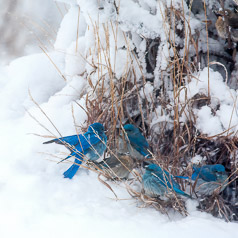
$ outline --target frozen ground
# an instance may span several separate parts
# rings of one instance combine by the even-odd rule
[[[72,102],[76,99],[83,107],[85,102],[84,89],[89,90],[86,80],[79,75],[86,70],[90,74],[91,67],[86,66],[81,56],[86,54],[90,46],[94,44],[91,40],[92,28],[88,27],[91,31],[85,32],[86,23],[84,18],[80,19],[82,26],[79,30],[79,54],[70,56],[75,48],[75,41],[76,24],[71,20],[77,18],[77,8],[72,7],[61,26],[55,46],[58,50],[49,55],[60,71],[68,75],[67,82],[63,79],[45,54],[37,54],[16,59],[8,66],[0,68],[0,142],[1,146],[0,173],[0,234],[1,238],[30,237],[80,237],[84,238],[131,237],[174,237],[179,238],[214,237],[218,238],[231,237],[238,237],[238,223],[227,223],[208,214],[197,211],[195,202],[187,201],[189,216],[184,218],[177,214],[170,214],[170,219],[151,208],[144,208],[137,202],[131,198],[120,183],[112,185],[120,200],[116,200],[113,194],[108,188],[98,181],[96,174],[81,169],[72,180],[64,179],[62,173],[69,167],[68,163],[55,164],[59,160],[51,155],[56,155],[63,158],[68,151],[62,146],[56,145],[43,145],[42,142],[48,140],[32,134],[50,135],[50,132],[41,127],[37,122],[30,117],[27,111],[55,135],[60,136],[43,114],[30,98],[29,93],[51,119],[62,135],[76,134],[72,114],[72,104],[77,125],[83,124],[86,119],[84,111]],[[222,100],[229,119],[232,111],[232,99],[225,95],[227,89],[234,97],[237,92],[228,90],[218,74],[211,72],[210,77],[214,76],[214,82],[224,94]],[[210,111],[204,108],[197,113],[201,130],[206,130],[204,123],[211,119],[209,124],[213,125]],[[229,127],[227,120],[218,113],[214,127],[209,132],[210,136],[219,131],[221,127]],[[200,77],[199,87],[206,88],[206,69],[197,76]],[[189,98],[195,94],[198,84],[191,84],[187,86],[190,91]],[[88,1],[80,1],[86,10]],[[119,59],[116,66],[119,67],[123,60]],[[122,48],[121,53],[122,59],[124,54]],[[236,116],[232,125],[236,123]],[[68,53],[63,55],[62,50]],[[81,92],[81,99],[78,99]]]

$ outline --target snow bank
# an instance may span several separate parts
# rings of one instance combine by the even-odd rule
[[[82,8],[79,31],[78,46],[76,51],[76,33],[78,7],[74,5],[74,1],[63,1],[72,3],[72,7],[64,18],[55,43],[56,51],[48,54],[61,72],[66,75],[64,80],[45,54],[39,54],[21,58],[14,61],[7,67],[1,70],[0,84],[1,88],[0,101],[1,120],[0,127],[1,134],[0,187],[0,235],[5,238],[18,236],[23,237],[78,237],[135,237],[142,238],[152,235],[158,237],[180,237],[184,238],[209,237],[223,238],[228,236],[237,237],[237,223],[228,223],[196,210],[196,204],[192,201],[187,202],[189,217],[183,217],[171,212],[169,218],[150,208],[142,208],[138,202],[130,197],[121,183],[110,183],[120,199],[117,201],[109,189],[98,181],[97,174],[81,169],[72,180],[64,179],[62,173],[69,167],[70,162],[55,164],[60,160],[52,155],[62,158],[69,152],[63,146],[55,145],[41,145],[47,138],[38,137],[32,134],[60,136],[38,107],[31,100],[28,93],[29,88],[34,99],[58,129],[63,136],[70,135],[76,133],[75,125],[83,125],[87,117],[86,113],[73,101],[75,101],[84,107],[86,94],[91,89],[86,77],[90,75],[94,85],[98,82],[98,67],[102,65],[102,72],[106,72],[108,62],[112,62],[115,79],[127,74],[132,65],[139,79],[145,68],[139,69],[137,59],[143,67],[145,59],[139,56],[145,52],[145,42],[139,38],[140,33],[154,37],[160,33],[163,40],[167,39],[161,27],[161,13],[157,12],[147,17],[146,13],[156,10],[155,1],[141,1],[143,9],[134,1],[121,1],[121,12],[119,16],[119,25],[117,37],[119,51],[115,51],[113,28],[108,25],[108,39],[111,47],[107,48],[106,41],[101,42],[100,49],[96,44],[94,23],[90,21],[87,10],[94,14],[93,19],[98,17],[100,11],[96,5],[89,5],[95,1],[78,1]],[[210,89],[212,105],[221,105],[215,116],[211,113],[211,108],[207,105],[196,111],[197,127],[206,134],[213,135],[233,126],[234,131],[238,120],[236,113],[232,113],[237,92],[228,88],[219,74],[211,71],[210,78]],[[194,80],[188,83],[186,98],[191,98],[202,89],[207,93],[207,69],[203,69],[197,76],[199,80]],[[114,11],[107,11],[113,8],[111,1],[102,1],[99,8],[108,7],[103,10],[102,22],[114,19]],[[158,119],[162,108],[157,108],[158,114],[154,113],[153,124],[171,120],[167,114]],[[148,82],[145,86],[145,92],[139,92],[150,100],[150,96],[153,91],[152,85]],[[130,67],[128,67],[128,51],[132,52],[137,45],[140,51],[130,59]],[[107,39],[102,24],[97,33],[100,39]],[[137,33],[138,26],[133,24],[139,12],[141,18],[140,29]],[[25,112],[24,108],[43,125],[50,131],[43,128]],[[132,41],[124,32],[129,29],[134,32]],[[185,92],[181,91],[180,99],[182,103],[186,103]],[[165,55],[169,53],[165,46],[160,52],[164,51]],[[109,52],[107,56],[103,53],[105,49]]]

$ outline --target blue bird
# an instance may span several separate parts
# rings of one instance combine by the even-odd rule
[[[191,177],[192,183],[195,187],[194,188],[195,193],[196,193],[201,196],[207,195],[212,195],[212,193],[220,187],[220,192],[223,191],[226,186],[228,182],[228,177],[226,173],[225,168],[224,166],[220,164],[215,164],[217,165],[206,165],[201,167],[193,166],[193,173]],[[175,176],[184,179],[189,179],[189,177],[177,176]]]
[[[220,191],[223,191],[228,182],[227,179],[228,177],[225,171],[225,167],[224,166],[220,164],[215,164],[217,165],[207,165],[200,167],[193,166],[194,173],[192,175],[191,180],[196,181],[195,192],[200,195],[211,195],[214,191],[220,187]]]
[[[165,194],[166,195],[172,191],[179,195],[182,195],[186,197],[190,197],[190,196],[181,190],[179,184],[175,181],[170,173],[162,169],[159,165],[155,164],[151,164],[146,167],[146,170],[144,176],[143,174],[142,180],[145,193],[151,197],[159,197],[164,200],[166,198]]]
[[[69,136],[56,139],[45,142],[43,144],[55,143],[64,145],[70,150],[71,154],[67,157],[61,161],[61,162],[72,157],[76,158],[75,159],[74,164],[67,170],[63,173],[64,177],[67,178],[72,179],[74,175],[75,175],[81,164],[85,156],[86,156],[87,159],[94,161],[100,158],[100,157],[104,152],[106,149],[107,137],[104,132],[104,128],[102,124],[98,123],[93,123],[95,124],[90,125],[87,132],[83,134]]]
[[[124,148],[124,144],[126,144],[128,150],[132,157],[136,159],[142,160],[145,158],[150,158],[152,157],[149,151],[150,149],[149,145],[147,141],[143,135],[141,133],[138,128],[131,124],[127,124],[123,126],[126,134],[125,137],[125,141],[121,138],[119,145],[119,147],[122,151]]]

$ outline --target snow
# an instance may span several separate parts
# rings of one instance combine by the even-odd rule
[[[197,128],[201,130],[203,132],[211,136],[222,133],[223,130],[222,129],[220,121],[218,117],[213,117],[212,114],[211,108],[207,106],[203,106],[199,111],[197,115],[198,116],[197,121]]]
[[[73,42],[67,50],[67,51],[65,59],[65,71],[66,75],[70,76],[79,75],[83,74],[83,73],[85,70],[86,61],[85,59],[86,57],[84,53],[85,49],[85,37],[81,37],[78,39],[78,43],[76,45],[76,42]]]
[[[192,163],[197,164],[201,163],[202,161],[206,160],[206,158],[199,155],[195,155],[197,156],[194,156],[191,160]]]
[[[84,125],[88,115],[75,102],[85,107],[86,92],[91,90],[85,75],[91,75],[95,84],[98,78],[93,66],[110,61],[114,64],[115,77],[121,77],[129,71],[127,67],[128,53],[123,47],[131,47],[135,44],[139,45],[141,55],[145,50],[145,42],[139,40],[139,33],[134,32],[133,41],[124,42],[123,29],[132,29],[132,24],[126,21],[132,21],[136,13],[144,15],[144,26],[141,32],[152,35],[162,26],[156,25],[162,16],[158,14],[147,18],[145,13],[149,11],[149,6],[155,9],[154,1],[140,1],[144,7],[137,12],[139,5],[133,1],[121,1],[122,12],[119,19],[127,22],[118,29],[118,43],[119,51],[114,52],[114,44],[110,49],[110,58],[105,57],[99,62],[98,57],[100,49],[96,47],[90,52],[95,43],[93,28],[86,11],[92,1],[77,0],[82,4],[82,14],[80,14],[80,25],[77,52],[76,49],[76,31],[78,12],[78,7],[74,5],[75,1],[63,1],[73,4],[68,13],[64,18],[58,33],[54,51],[47,55],[43,53],[23,57],[15,60],[8,66],[1,68],[0,83],[0,128],[1,134],[0,139],[1,149],[0,172],[0,234],[2,238],[23,237],[90,237],[104,238],[111,237],[135,237],[140,238],[152,236],[167,238],[175,237],[180,238],[214,237],[219,238],[230,237],[237,238],[237,223],[227,223],[206,213],[197,211],[195,201],[188,200],[187,205],[189,216],[185,217],[170,211],[169,216],[164,215],[152,208],[145,207],[129,195],[122,182],[109,182],[119,199],[118,201],[109,189],[99,181],[96,174],[82,168],[72,180],[64,179],[62,174],[70,165],[70,161],[58,164],[59,158],[64,158],[68,152],[66,148],[57,144],[43,145],[42,143],[48,139],[34,135],[61,136],[45,116],[45,113],[54,124],[62,136],[76,134],[75,124],[79,126]],[[237,92],[227,86],[220,74],[210,69],[211,100],[214,107],[221,104],[214,117],[210,107],[206,105],[196,111],[197,121],[197,128],[211,136],[232,127],[235,132],[238,121],[236,110],[236,103]],[[185,90],[181,90],[180,97],[181,103],[186,103],[186,99],[190,99],[201,91],[207,93],[208,88],[207,67],[199,72],[187,86],[187,96]],[[171,120],[159,106],[156,114],[152,120],[152,125]],[[140,97],[146,97],[150,102],[150,95],[153,91],[153,87],[148,81]],[[129,64],[134,66],[138,77],[141,73],[135,59]],[[170,54],[168,50],[162,43],[161,50],[166,57]],[[32,101],[29,95],[29,90],[33,97],[44,113]],[[108,15],[113,19],[112,13],[104,12],[103,23]],[[92,14],[98,14],[98,8],[94,6]],[[163,56],[162,67],[166,67],[167,63]],[[198,157],[191,160],[195,162],[204,159]],[[101,28],[98,33],[103,37],[104,32]],[[143,65],[144,59],[138,58]],[[113,42],[112,33],[109,40]],[[62,79],[61,73],[67,76]],[[52,64],[49,57],[57,67]],[[135,10],[129,12],[135,6]],[[36,122],[31,116],[38,120]]]
[[[142,98],[146,98],[150,103],[152,101],[153,89],[152,83],[151,85],[148,81],[144,86],[142,90],[141,88],[140,95],[140,97]]]
[[[50,96],[56,92],[62,89],[65,84],[65,82],[53,64],[50,63],[50,58],[55,64],[60,71],[63,67],[63,55],[60,53],[54,52],[49,54],[49,58],[43,53],[29,56],[25,56],[17,59],[11,62],[4,70],[6,71],[6,75],[2,77],[2,83],[5,84],[1,89],[0,99],[2,106],[5,106],[5,113],[0,115],[6,118],[9,114],[10,117],[18,115],[23,115],[25,112],[25,108],[29,108],[32,103],[29,97],[29,90],[39,104],[40,103],[47,102]],[[27,67],[21,67],[25,65]]]
[[[65,50],[69,47],[72,42],[72,41],[76,41],[77,37],[84,35],[86,28],[84,17],[79,13],[79,9],[78,6],[74,6],[70,8],[70,9],[63,19],[60,26],[59,31],[58,30],[56,41],[54,45],[57,50],[65,52]],[[79,16],[79,22],[78,19],[78,14]],[[79,28],[78,25],[78,21],[79,23]]]
[[[220,73],[217,72],[210,69],[210,74],[208,80],[208,68],[204,68],[201,72],[199,72],[192,81],[187,84],[186,90],[183,88],[180,94],[180,97],[182,105],[186,104],[188,100],[193,98],[197,94],[208,95],[208,87],[211,99],[211,105],[207,105],[203,106],[199,109],[193,109],[197,117],[196,125],[199,130],[205,134],[209,136],[213,136],[222,133],[226,131],[235,133],[237,131],[238,127],[237,101],[238,92],[233,89],[229,88],[224,81]],[[185,114],[182,116],[182,120],[186,121]]]
[[[41,143],[44,139],[26,134],[35,131],[35,123],[26,116],[17,120],[1,121],[0,129],[5,139],[0,141],[2,146],[1,153],[1,161],[0,206],[1,214],[0,218],[1,236],[5,238],[18,236],[21,237],[63,237],[67,236],[98,237],[119,237],[123,236],[142,237],[148,237],[149,234],[157,236],[170,237],[174,236],[179,237],[202,237],[210,237],[212,233],[217,238],[226,236],[236,237],[237,224],[233,223],[227,223],[222,220],[214,218],[210,215],[196,211],[195,204],[190,200],[188,204],[190,215],[185,218],[171,214],[170,219],[151,208],[141,208],[138,203],[130,197],[120,184],[113,185],[113,188],[121,199],[126,198],[130,200],[120,200],[116,201],[114,196],[104,185],[99,182],[95,173],[86,171],[82,168],[73,180],[67,180],[62,177],[62,173],[68,166],[68,164],[62,164],[58,165],[54,162],[48,161],[49,157],[38,153],[48,150],[55,154],[53,149],[60,150],[61,146],[53,145],[48,148]],[[194,232],[196,230],[200,232]]]

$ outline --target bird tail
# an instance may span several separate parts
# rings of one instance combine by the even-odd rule
[[[43,144],[48,144],[52,143],[57,142],[58,139],[54,139],[49,141],[43,142]]]
[[[187,179],[186,180],[190,178],[187,176],[174,176],[174,177],[183,179]]]
[[[193,198],[188,194],[184,192],[180,195],[182,195],[191,199]]]
[[[77,164],[81,164],[83,162],[81,161],[80,161],[76,159],[75,160],[75,164],[74,164],[67,170],[63,173],[65,179],[66,178],[72,179],[78,170],[80,166]]]
[[[62,144],[64,143],[61,141],[61,137],[60,139],[55,139],[44,142],[43,143],[44,145],[53,143]]]
[[[173,187],[175,188],[173,188],[176,193],[186,197],[191,198],[191,196],[180,189]]]

